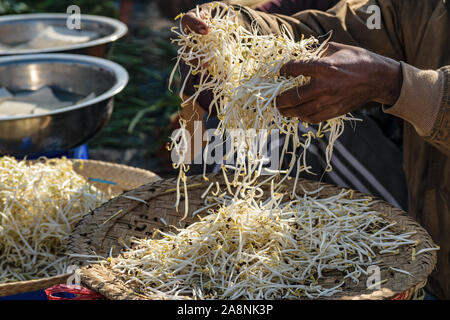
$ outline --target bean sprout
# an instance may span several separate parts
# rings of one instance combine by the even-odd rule
[[[1,157],[0,162],[0,283],[30,280],[64,274],[67,267],[66,242],[75,224],[79,222],[84,214],[88,213],[106,200],[103,194],[73,170],[71,161],[64,159],[55,159],[30,163],[23,161],[18,161],[11,157]]]
[[[350,191],[343,190],[339,194],[326,198],[320,198],[310,195],[296,196],[294,200],[282,202],[283,196],[272,188],[270,197],[260,205],[252,198],[236,201],[233,197],[227,196],[222,198],[211,196],[204,203],[220,203],[219,209],[210,209],[210,214],[176,233],[158,232],[162,239],[133,239],[134,248],[115,258],[109,258],[105,263],[114,270],[124,275],[127,283],[139,288],[138,293],[152,299],[291,299],[329,297],[342,291],[344,280],[348,278],[357,283],[361,274],[365,274],[368,266],[380,263],[379,251],[389,248],[397,248],[402,245],[414,245],[418,243],[410,239],[413,233],[397,234],[392,230],[393,224],[371,209],[373,202],[370,198],[350,199]],[[391,267],[391,270],[410,275],[407,271]],[[329,281],[330,276],[338,282]]]

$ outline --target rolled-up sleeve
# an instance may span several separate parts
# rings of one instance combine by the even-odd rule
[[[393,106],[384,107],[384,112],[397,116],[411,123],[419,134],[423,136],[430,134],[441,106],[441,102],[443,95],[444,76],[442,71],[426,70],[421,70],[401,61],[403,77],[403,82],[399,98]]]
[[[430,143],[446,155],[450,156],[450,66],[445,66],[439,70],[443,76],[443,86],[442,97],[439,108],[437,116],[431,131],[428,135],[423,138]]]
[[[450,66],[444,67],[438,70],[421,70],[402,62],[403,82],[400,95],[396,103],[390,107],[384,107],[384,112],[397,116],[407,121],[413,125],[418,134],[442,152],[446,154],[450,154],[450,125],[449,127],[450,104],[449,100]]]

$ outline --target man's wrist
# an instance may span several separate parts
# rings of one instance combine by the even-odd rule
[[[387,59],[385,65],[385,67],[382,74],[383,74],[382,79],[379,83],[380,88],[379,93],[379,97],[376,101],[388,106],[394,105],[399,98],[402,86],[403,80],[402,70],[400,62],[391,59]]]

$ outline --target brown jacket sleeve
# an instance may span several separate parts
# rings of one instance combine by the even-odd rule
[[[269,14],[253,10],[247,7],[235,5],[235,7],[240,13],[241,21],[243,25],[249,28],[251,23],[256,23],[260,26],[261,34],[276,33],[280,33],[281,25],[285,25],[298,41],[303,34],[307,36],[311,35],[325,39],[331,30],[331,40],[350,45],[359,46],[383,55],[399,60],[403,60],[405,56],[403,48],[403,42],[401,38],[401,32],[395,32],[399,28],[397,12],[397,1],[391,0],[350,0],[340,2],[328,11],[310,10],[299,12],[291,16],[287,16],[279,14]],[[366,22],[372,14],[367,12],[368,8],[374,5],[379,7],[381,16],[380,29],[368,29]]]
[[[322,11],[326,11],[331,8],[339,2],[339,0],[271,0],[263,2],[264,3],[253,8],[259,11],[270,13],[278,13],[286,15],[290,15],[295,14],[300,11],[313,9]]]
[[[442,97],[440,103],[440,107],[437,115],[434,124],[430,133],[424,137],[426,141],[430,143],[440,151],[450,157],[450,66],[446,66],[438,70],[442,73],[443,83]]]
[[[350,0],[342,1],[326,12],[313,10],[304,11],[291,16],[258,12],[247,7],[235,6],[240,13],[240,17],[243,24],[248,27],[254,21],[259,25],[262,33],[279,33],[282,24],[288,27],[289,31],[298,39],[304,34],[324,38],[328,32],[332,31],[331,40],[350,45],[359,46],[399,61],[413,61],[418,48],[421,44],[420,40],[427,30],[429,20],[435,17],[438,6],[443,6],[442,0],[411,1],[405,0]],[[400,98],[394,106],[383,109],[388,113],[398,116],[411,123],[422,137],[445,154],[450,155],[449,71],[449,66],[436,70],[422,70],[414,67],[406,62],[402,62],[403,84]],[[372,6],[378,6],[381,18],[380,28],[368,29],[367,20],[373,15]],[[446,48],[445,37],[436,37],[436,48]],[[443,21],[441,32],[446,32],[447,22]]]
[[[449,92],[450,80],[450,66],[444,67],[436,71],[432,70],[421,70],[402,62],[403,79],[403,83],[399,99],[391,108],[384,108],[384,112],[400,117],[413,125],[418,134],[446,155],[450,155],[450,96]]]

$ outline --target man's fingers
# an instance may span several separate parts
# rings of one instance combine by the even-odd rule
[[[325,45],[325,50],[321,57],[328,57],[332,55],[342,49],[342,45],[338,43],[334,42],[330,42]]]
[[[309,59],[311,60],[299,61],[290,61],[281,67],[280,72],[280,76],[289,77],[296,77],[301,75],[308,76],[314,76],[321,72],[323,68],[327,67],[325,63],[320,59]]]
[[[283,116],[290,117],[296,117],[310,124],[316,124],[336,117],[341,115],[343,108],[342,103],[335,103],[326,105],[316,100],[304,104],[293,107],[280,110],[280,112]]]
[[[202,35],[206,35],[209,31],[209,27],[202,19],[197,17],[195,12],[191,11],[182,17],[181,23],[183,30],[188,33],[192,31]],[[187,62],[191,65],[197,66],[202,62],[197,59],[193,59]],[[209,63],[201,64],[202,68],[207,68]],[[200,11],[200,16],[204,17],[204,12]]]
[[[282,115],[286,117],[298,117],[297,107],[290,107],[292,108],[287,108],[280,110],[279,110]]]
[[[337,117],[341,115],[340,110],[342,110],[342,105],[340,104],[333,104],[335,105],[322,106],[320,112],[312,114],[308,116],[306,122],[310,123],[311,124],[317,124]]]
[[[327,71],[332,67],[329,57],[341,50],[348,48],[349,46],[334,42],[330,42],[326,45],[326,49],[321,58],[316,58],[308,60],[300,61],[296,61],[294,60],[290,61],[280,68],[280,76],[289,77],[296,77],[301,75],[314,77]]]
[[[313,100],[302,104],[287,108],[281,109],[279,110],[282,115],[290,117],[297,117],[302,120],[304,120],[310,116],[315,114],[316,113],[320,112],[321,107],[318,101],[317,100]]]
[[[300,87],[293,88],[286,91],[280,94],[276,99],[276,104],[277,108],[281,109],[288,108],[302,104],[311,100],[313,100],[320,96],[323,90],[323,86],[318,85],[314,80],[310,84]]]
[[[183,29],[187,32],[192,31],[199,34],[204,35],[205,35],[209,32],[209,28],[207,24],[202,20],[196,16],[194,12],[188,12],[187,14],[183,16],[181,22]]]

